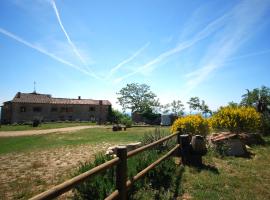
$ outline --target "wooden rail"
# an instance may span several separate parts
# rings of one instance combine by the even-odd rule
[[[128,152],[126,146],[121,146],[117,148],[117,157],[98,166],[71,179],[64,182],[46,191],[31,198],[30,200],[43,200],[52,199],[59,196],[73,188],[80,183],[93,176],[98,174],[103,171],[116,165],[116,186],[117,190],[116,190],[107,197],[106,200],[111,200],[117,198],[121,200],[127,200],[127,190],[132,186],[134,182],[143,177],[147,172],[155,167],[174,153],[178,149],[180,148],[180,142],[179,138],[181,133],[177,132],[152,143],[141,147],[132,151]],[[132,180],[127,180],[127,159],[137,154],[146,150],[154,147],[174,137],[177,136],[177,145],[167,153],[144,169],[132,178]]]

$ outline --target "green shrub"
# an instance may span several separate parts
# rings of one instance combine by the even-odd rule
[[[88,200],[101,200],[103,199],[110,194],[115,190],[115,167],[112,167],[101,173],[87,180],[75,187],[74,194],[74,199],[83,200],[81,199]],[[100,154],[98,154],[95,158],[94,162],[91,162],[81,163],[77,171],[74,175],[75,176],[76,176],[89,170],[111,159],[111,157]]]
[[[132,121],[130,117],[130,116],[125,115],[120,118],[120,123],[124,125],[128,128],[130,128],[132,125]]]
[[[130,189],[128,193],[128,199],[134,199],[136,195],[135,194],[144,187],[149,187],[153,190],[157,191],[163,188],[168,189],[172,183],[176,168],[173,158],[168,158],[153,169],[148,172],[144,177],[134,183]],[[96,176],[90,178],[79,185],[75,187],[74,194],[74,199],[89,199],[87,200],[98,199],[96,200],[102,199],[111,194],[115,189],[115,167],[114,167],[107,170]],[[161,152],[159,148],[153,148],[155,149],[148,150],[141,153],[128,159],[128,179],[132,180],[131,179],[139,172],[161,157],[164,151]],[[76,173],[74,174],[75,176],[87,171],[111,159],[111,157],[109,156],[100,155],[96,156],[96,157],[94,162],[88,162],[80,165]],[[157,135],[157,134],[161,135],[160,131],[156,131],[151,135]],[[144,143],[145,144],[153,141],[145,140]],[[156,140],[160,137],[156,136]],[[166,146],[166,151],[168,147],[170,146]]]

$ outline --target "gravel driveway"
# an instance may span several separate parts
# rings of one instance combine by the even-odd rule
[[[72,127],[60,128],[54,129],[38,130],[34,130],[16,131],[1,131],[0,133],[0,137],[14,137],[19,136],[36,135],[52,133],[53,133],[72,132],[84,129],[95,128],[105,128],[105,126],[96,126],[90,125],[92,126],[78,126]]]

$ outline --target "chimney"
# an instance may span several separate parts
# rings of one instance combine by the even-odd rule
[[[99,105],[102,105],[102,100],[99,100]]]
[[[81,98],[81,96],[78,96],[79,101]]]
[[[19,98],[21,97],[21,92],[18,92],[16,97]]]

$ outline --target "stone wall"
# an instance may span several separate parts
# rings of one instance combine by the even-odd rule
[[[101,123],[107,122],[108,111],[109,105],[82,105],[74,104],[70,105],[64,104],[66,105],[56,104],[40,104],[18,103],[12,103],[12,112],[11,123],[20,123],[33,121],[35,119],[48,122],[53,121],[77,121],[75,120],[82,121],[91,121]]]

